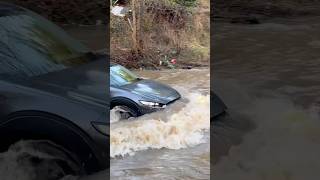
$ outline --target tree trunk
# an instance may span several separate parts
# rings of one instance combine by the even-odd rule
[[[132,10],[133,20],[132,24],[133,30],[132,35],[133,47],[133,51],[137,54],[138,54],[142,53],[143,49],[143,45],[141,27],[141,23],[143,16],[143,11],[142,13],[143,5],[143,0],[132,0]]]

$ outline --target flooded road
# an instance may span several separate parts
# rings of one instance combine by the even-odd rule
[[[319,51],[320,47],[320,23],[317,17],[297,19],[274,19],[259,25],[239,25],[216,22],[213,38],[214,57],[213,62],[214,70],[213,75],[214,83],[212,88],[219,94],[228,106],[231,118],[219,121],[214,129],[213,150],[220,153],[214,154],[214,158],[218,159],[211,169],[212,179],[277,180],[318,179],[319,175],[320,162],[317,157],[320,149],[320,129],[319,106],[320,85],[319,81],[320,67]]]
[[[159,112],[143,116],[137,119],[112,123],[110,130],[111,138],[111,179],[209,179],[210,175],[210,143],[209,139],[210,121],[209,117],[210,113],[210,106],[209,87],[210,73],[208,69],[196,69],[192,70],[174,70],[152,71],[140,71],[136,73],[143,77],[153,79],[171,85],[181,93],[183,98],[170,106],[164,111]]]

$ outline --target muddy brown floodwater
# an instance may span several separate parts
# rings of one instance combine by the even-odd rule
[[[111,179],[196,179],[210,179],[210,143],[209,139],[210,129],[210,99],[209,95],[210,77],[209,69],[194,69],[192,70],[174,70],[152,71],[140,71],[136,72],[141,76],[159,81],[170,85],[177,89],[182,95],[182,99],[170,106],[164,111],[159,112],[143,116],[139,118],[126,121],[120,121],[112,123],[110,130],[111,138]]]
[[[212,179],[222,180],[226,179],[249,180],[287,180],[318,179],[320,175],[320,162],[318,158],[320,147],[320,120],[319,116],[320,80],[320,59],[319,55],[320,45],[320,24],[319,17],[307,17],[292,19],[273,19],[258,25],[246,25],[217,22],[214,27],[213,42],[214,57],[213,62],[214,69],[213,76],[214,83],[213,88],[224,100],[228,106],[230,116],[226,121],[222,120],[218,123],[218,128],[214,127],[215,139],[213,146],[217,152],[228,151],[224,153],[216,154],[218,159],[216,163],[211,168]],[[250,127],[243,131],[250,123]]]

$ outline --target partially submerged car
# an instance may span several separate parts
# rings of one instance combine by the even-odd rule
[[[109,163],[109,97],[106,84],[108,80],[106,68],[107,56],[102,54],[97,54],[69,36],[60,28],[42,17],[24,8],[5,3],[0,3],[0,152],[7,151],[9,146],[21,140],[28,141],[32,140],[35,148],[39,151],[53,157],[60,156],[64,158],[56,158],[52,164],[59,166],[55,170],[61,169],[61,174],[89,174],[107,168]],[[67,162],[73,162],[72,166]]]
[[[143,79],[124,67],[120,65],[116,64],[110,64],[110,89],[111,99],[110,108],[115,110],[120,115],[120,119],[127,119],[131,117],[135,117],[154,112],[165,108],[176,101],[181,98],[181,96],[178,91],[167,85],[151,80],[147,79]],[[211,90],[211,119],[215,119],[225,114],[227,107],[219,97]]]
[[[116,110],[120,115],[120,119],[127,119],[131,117],[135,117],[160,110],[171,104],[181,98],[181,96],[178,91],[169,86],[152,80],[146,79],[139,77],[124,67],[120,65],[116,64],[110,64],[110,89],[111,99],[110,108]]]

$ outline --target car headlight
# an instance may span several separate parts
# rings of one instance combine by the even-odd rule
[[[160,103],[154,102],[143,101],[139,101],[140,103],[146,106],[154,108],[165,108],[166,105]]]
[[[110,126],[108,124],[104,123],[92,122],[92,126],[100,133],[104,135],[109,136],[110,132]]]

